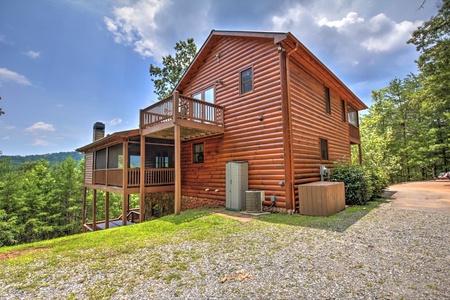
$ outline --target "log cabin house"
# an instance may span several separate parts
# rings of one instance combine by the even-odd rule
[[[140,123],[138,129],[110,134],[104,138],[104,124],[94,125],[94,142],[76,150],[86,155],[83,218],[84,230],[93,230],[147,220],[152,217],[152,205],[162,195],[168,195],[176,215],[182,210],[205,206],[225,206],[226,194],[226,163],[232,161],[244,161],[248,163],[248,189],[266,191],[263,204],[275,210],[291,212],[298,209],[299,196],[296,186],[320,180],[319,167],[323,165],[331,167],[334,161],[351,157],[351,146],[358,148],[360,164],[361,154],[357,112],[368,107],[291,33],[267,32],[220,31],[213,30],[170,96],[163,100],[140,110]],[[96,190],[106,191],[106,203],[110,193],[122,194],[122,215],[117,219],[110,219],[106,208],[104,221],[96,221]],[[93,191],[92,218],[86,215],[86,195],[89,190]],[[139,194],[139,210],[133,210],[128,207],[130,194]]]

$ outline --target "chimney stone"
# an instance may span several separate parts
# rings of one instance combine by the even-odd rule
[[[104,137],[105,137],[105,124],[101,122],[96,122],[93,127],[93,142],[94,142]]]

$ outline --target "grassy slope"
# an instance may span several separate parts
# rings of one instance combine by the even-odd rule
[[[294,215],[279,215],[275,214],[262,216],[251,222],[245,223],[214,214],[214,210],[197,210],[187,211],[178,216],[170,216],[137,225],[72,236],[41,242],[13,247],[0,248],[0,281],[7,285],[12,284],[27,292],[53,284],[63,284],[69,276],[77,276],[79,283],[89,280],[98,271],[119,268],[112,284],[108,277],[89,283],[87,294],[90,298],[100,298],[109,297],[125,286],[130,290],[144,278],[156,278],[170,281],[179,278],[188,265],[201,257],[204,250],[199,245],[207,244],[208,251],[226,251],[226,249],[216,249],[214,245],[224,245],[224,239],[253,230],[265,230],[270,227],[288,231],[291,226],[302,226],[342,232],[370,211],[379,206],[379,202],[373,202],[364,207],[352,207],[330,217],[310,217]],[[170,246],[186,244],[186,251],[170,252]],[[130,261],[130,270],[122,270],[123,260]],[[247,245],[251,251],[260,251]],[[71,274],[64,270],[71,270]],[[168,260],[167,255],[172,256]]]

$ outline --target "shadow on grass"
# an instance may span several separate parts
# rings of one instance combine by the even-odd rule
[[[295,214],[294,215],[278,214],[265,215],[258,217],[258,220],[271,223],[286,224],[286,225],[306,227],[327,230],[337,232],[344,232],[352,225],[375,209],[379,207],[382,203],[386,203],[384,196],[376,201],[372,201],[363,206],[351,206],[342,211],[328,217],[312,216],[307,216]]]
[[[212,214],[214,213],[214,209],[202,208],[198,208],[200,209],[195,209],[183,211],[179,214],[181,215],[176,215],[172,214],[161,218],[161,220],[172,223],[172,224],[179,225],[183,223],[187,223]]]

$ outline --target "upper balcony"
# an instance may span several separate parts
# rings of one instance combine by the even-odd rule
[[[360,132],[359,128],[351,124],[349,124],[349,132],[350,140],[352,143],[359,144],[361,143],[360,138]]]
[[[175,91],[171,96],[148,107],[140,110],[140,127],[141,135],[174,139],[174,125],[181,125],[181,139],[186,140],[224,133],[224,107],[182,95]]]

